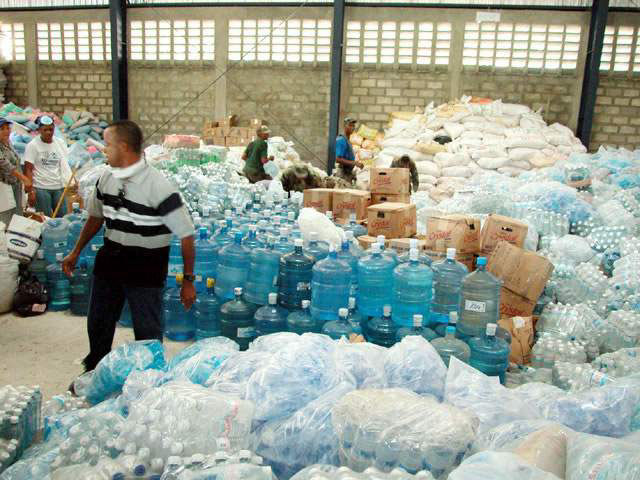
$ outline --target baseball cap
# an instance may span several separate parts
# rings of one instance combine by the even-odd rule
[[[46,115],[42,115],[36,120],[36,124],[39,126],[46,126],[53,125],[54,121],[53,120],[50,116]]]
[[[271,132],[268,126],[264,125],[262,125],[257,129],[257,133],[259,134],[263,133],[264,134],[270,134]]]
[[[352,124],[356,124],[357,122],[358,121],[354,118],[350,117],[345,117],[344,120],[344,125]]]

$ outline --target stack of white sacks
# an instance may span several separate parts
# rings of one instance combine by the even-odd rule
[[[394,118],[382,144],[382,149],[375,160],[375,167],[388,167],[395,158],[407,154],[415,161],[420,177],[420,191],[427,191],[432,199],[439,200],[450,196],[462,187],[467,179],[478,171],[491,170],[513,176],[532,169],[547,167],[567,158],[572,152],[583,153],[587,150],[567,127],[557,123],[548,126],[540,114],[523,105],[503,103],[499,100],[488,103],[473,103],[470,97],[464,97],[459,102],[444,104],[436,107],[432,104],[409,120]],[[433,140],[440,136],[449,136],[452,141],[443,145]]]

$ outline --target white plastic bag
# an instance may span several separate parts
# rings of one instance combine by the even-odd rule
[[[426,161],[421,161],[416,163],[416,168],[419,174],[429,175],[433,177],[440,177],[440,169],[434,162]]]
[[[318,240],[332,244],[337,248],[341,245],[344,238],[344,231],[340,228],[336,227],[332,221],[328,219],[325,215],[312,208],[303,208],[300,212],[298,222],[304,240],[308,241],[312,232],[318,233]]]
[[[558,480],[558,477],[533,466],[528,463],[515,454],[506,452],[482,452],[472,456],[467,459],[456,469],[449,475],[448,480],[554,480]]]
[[[18,273],[19,269],[17,261],[4,255],[0,255],[0,277],[3,281],[0,281],[0,313],[8,312],[12,309],[13,303],[13,298],[18,285]]]

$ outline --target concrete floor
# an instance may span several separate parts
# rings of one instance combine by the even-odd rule
[[[86,317],[73,316],[68,312],[48,312],[40,316],[23,318],[10,314],[0,315],[0,387],[7,384],[18,385],[40,385],[45,399],[51,396],[65,391],[72,380],[82,372],[81,361],[88,352],[88,340],[86,332]],[[133,332],[131,328],[117,327],[113,347],[133,340]],[[173,342],[165,339],[166,356],[170,358],[190,343],[187,342]]]

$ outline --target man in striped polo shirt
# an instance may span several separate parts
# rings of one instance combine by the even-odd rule
[[[184,279],[181,292],[182,303],[187,311],[194,304],[196,294],[193,283],[194,253],[194,227],[179,194],[162,173],[150,166],[142,156],[143,133],[133,121],[116,121],[105,130],[105,152],[110,168],[101,176],[88,203],[89,217],[73,250],[63,261],[63,270],[71,276],[81,251],[105,223],[104,244],[96,256],[88,319],[89,353],[83,362],[86,371],[92,370],[111,349],[116,326],[126,298],[130,306],[134,332],[136,340],[154,339],[163,340],[162,293],[168,269],[169,247],[171,234],[178,236],[181,240],[184,269]]]

